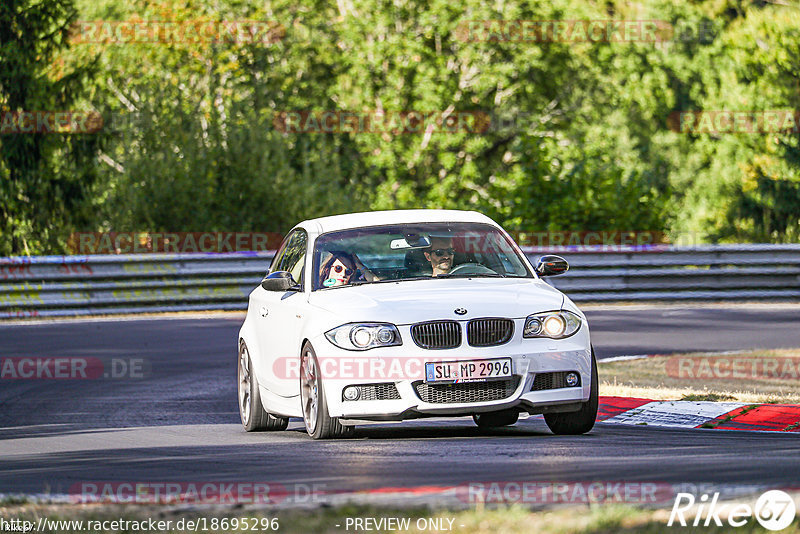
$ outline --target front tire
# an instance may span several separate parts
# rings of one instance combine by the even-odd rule
[[[246,432],[263,431],[274,431],[285,430],[288,426],[289,419],[284,417],[276,417],[270,414],[264,409],[261,399],[257,380],[246,343],[242,341],[240,345],[238,361],[238,393],[240,417]]]
[[[314,350],[310,343],[306,342],[303,347],[301,353],[300,378],[300,388],[303,417],[309,436],[313,439],[326,439],[342,437],[351,433],[353,428],[342,425],[337,418],[330,417],[324,392],[319,364]]]
[[[577,435],[589,432],[593,427],[597,418],[599,392],[597,364],[594,352],[592,347],[591,356],[591,376],[590,397],[588,401],[584,403],[579,411],[574,412],[545,414],[544,416],[547,425],[554,434],[561,435]]]

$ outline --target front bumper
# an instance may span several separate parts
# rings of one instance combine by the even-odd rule
[[[459,416],[514,408],[531,413],[541,413],[561,406],[565,411],[578,408],[580,403],[589,400],[591,384],[591,349],[588,330],[584,324],[576,335],[562,340],[540,339],[523,339],[519,328],[513,339],[504,345],[489,347],[473,347],[466,345],[453,349],[439,350],[426,350],[415,346],[408,336],[403,336],[404,344],[396,347],[384,347],[361,352],[344,350],[333,346],[323,335],[311,340],[317,354],[329,415],[338,418],[360,420],[399,420],[430,416]],[[428,361],[457,361],[489,359],[511,357],[515,387],[510,387],[501,395],[440,395],[430,403],[420,391],[420,384],[424,383],[424,363]],[[394,385],[396,393],[388,400],[344,400],[343,391],[348,385]],[[569,371],[579,373],[580,386],[539,389],[534,384],[537,375]],[[454,384],[452,388],[470,388],[483,391],[486,387],[475,385]],[[449,402],[449,397],[466,399],[466,402]],[[445,385],[439,391],[449,391]]]

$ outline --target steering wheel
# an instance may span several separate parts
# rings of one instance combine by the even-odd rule
[[[497,274],[497,272],[483,265],[478,263],[474,263],[470,262],[461,264],[453,268],[448,274]]]

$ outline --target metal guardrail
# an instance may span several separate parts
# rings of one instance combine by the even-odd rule
[[[150,254],[26,257],[0,258],[0,318],[202,310],[246,310],[248,295],[266,273],[274,252],[238,252],[225,254]]]
[[[791,300],[800,299],[800,245],[751,244],[747,245],[712,245],[689,247],[654,247],[644,250],[554,252],[565,257],[571,266],[565,275],[546,280],[566,293],[576,302],[601,301],[688,300],[711,300],[762,299]],[[527,251],[530,258],[538,256]]]
[[[24,257],[0,258],[0,318],[201,310],[245,310],[250,293],[266,272],[273,256],[273,252],[238,252],[223,254],[156,254]],[[534,261],[544,253],[559,253],[570,262],[570,272],[546,280],[578,302],[605,301],[764,299],[800,300],[800,245],[710,245],[693,247],[662,246],[607,250],[585,247],[554,247],[546,251],[525,249],[526,254]]]

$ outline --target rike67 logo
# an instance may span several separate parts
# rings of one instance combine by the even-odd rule
[[[779,531],[789,526],[794,520],[796,513],[796,506],[792,497],[784,491],[778,490],[769,490],[760,496],[752,508],[749,504],[719,504],[719,493],[714,493],[710,500],[708,494],[703,494],[698,500],[691,493],[678,493],[675,500],[667,525],[672,526],[676,524],[684,527],[688,526],[687,520],[688,516],[692,526],[697,527],[701,525],[707,527],[713,525],[723,527],[723,517],[730,527],[740,527],[746,525],[753,516],[763,528],[773,531]],[[692,514],[695,518],[691,521]]]

